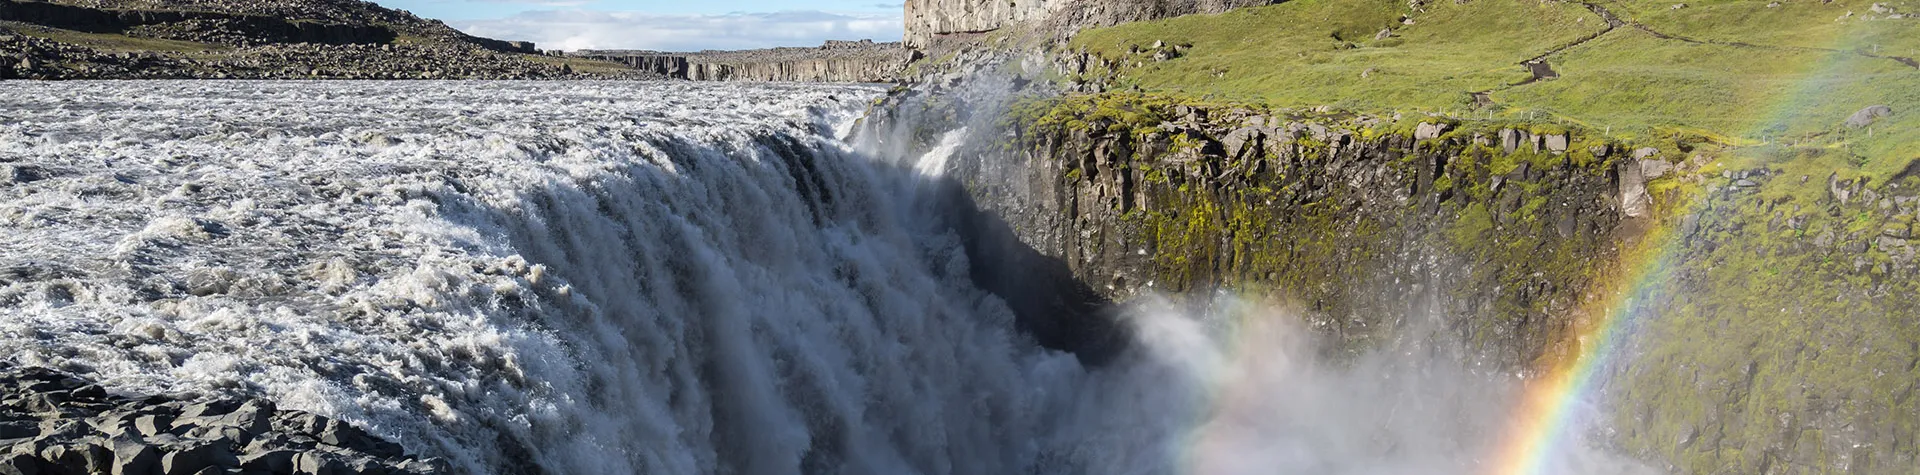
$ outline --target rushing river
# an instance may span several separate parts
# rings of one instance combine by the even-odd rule
[[[0,351],[8,363],[77,371],[123,390],[252,394],[345,420],[474,473],[847,474],[1193,473],[1476,474],[1511,393],[1508,379],[1434,357],[1445,352],[1414,344],[1338,365],[1317,360],[1312,339],[1281,312],[1220,296],[1200,306],[1145,302],[1126,312],[1135,347],[1101,368],[1041,347],[1019,331],[1008,305],[970,280],[970,258],[936,191],[947,157],[875,157],[848,143],[856,121],[883,89],[861,86],[640,83],[105,82],[0,84]],[[1616,474],[1620,468],[1596,454],[1570,454],[1566,466]]]

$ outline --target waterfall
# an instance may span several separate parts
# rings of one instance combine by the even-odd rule
[[[1046,408],[1085,374],[1070,355],[1041,349],[1015,330],[1007,305],[972,285],[961,237],[942,219],[929,177],[859,156],[836,137],[880,90],[864,87],[588,83],[559,86],[506,83],[156,83],[9,84],[9,125],[0,130],[0,151],[15,168],[49,176],[5,188],[7,269],[2,347],[14,363],[78,369],[123,388],[162,391],[253,391],[295,408],[336,415],[475,472],[630,473],[1013,473],[1033,464]]]
[[[879,157],[847,144],[850,125],[883,90],[874,87],[660,83],[230,82],[0,84],[0,180],[0,352],[9,364],[53,367],[84,374],[120,391],[247,394],[345,420],[471,473],[1003,474],[1030,473],[1472,473],[1478,442],[1505,396],[1501,380],[1395,347],[1347,366],[1321,360],[1310,336],[1267,312],[1247,321],[1230,298],[1197,309],[1152,301],[1120,316],[1138,338],[1128,351],[1106,343],[1116,335],[1041,320],[1088,319],[1090,291],[1052,278],[1047,262],[971,204],[945,171],[967,130],[949,132],[929,157]],[[1102,349],[1105,362],[1096,366],[1041,344]]]

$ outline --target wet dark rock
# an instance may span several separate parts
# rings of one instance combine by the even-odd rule
[[[250,453],[239,460],[241,468],[252,471],[263,471],[275,473],[292,473],[294,465],[293,461],[298,452],[291,450],[277,449]]]
[[[110,465],[111,473],[116,475],[131,474],[147,474],[157,472],[159,468],[160,456],[155,447],[137,439],[125,438],[119,438],[112,441],[113,458]]]
[[[300,461],[307,461],[305,473],[447,473],[446,464],[414,459],[398,444],[380,439],[348,423],[312,413],[279,410],[269,400],[190,395],[119,396],[82,378],[42,368],[0,369],[0,434],[0,475],[91,473],[176,475],[246,471],[261,473],[297,473]]]
[[[26,453],[14,452],[0,455],[0,475],[33,475],[61,473],[58,468],[34,455]]]
[[[215,442],[200,442],[187,447],[169,452],[162,459],[163,471],[168,475],[189,475],[211,467],[220,468],[231,468],[240,466],[240,463],[226,444]]]
[[[329,456],[318,451],[302,452],[295,456],[293,460],[294,473],[302,475],[331,475],[352,473],[347,466],[335,457]]]

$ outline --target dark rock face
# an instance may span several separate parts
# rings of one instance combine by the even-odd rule
[[[862,82],[887,82],[900,80],[906,66],[917,57],[900,43],[830,41],[825,45],[815,48],[780,48],[738,51],[709,51],[690,53],[670,53],[647,51],[607,50],[586,50],[572,53],[573,56],[625,64],[636,69],[670,78],[708,81]]]
[[[345,473],[411,474],[446,473],[445,464],[433,459],[422,460],[405,454],[401,447],[368,434],[344,422],[301,411],[279,410],[269,400],[125,395],[111,393],[98,385],[59,371],[38,368],[0,369],[0,454],[0,473],[39,474],[113,473],[118,474],[291,473],[308,474]]]

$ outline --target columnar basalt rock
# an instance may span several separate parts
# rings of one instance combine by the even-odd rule
[[[342,421],[300,411],[282,410],[266,399],[235,399],[194,395],[162,396],[118,394],[71,374],[43,368],[11,368],[0,370],[0,454],[0,473],[47,474],[83,473],[174,474],[211,473],[361,473],[410,474],[446,473],[449,469],[439,460],[422,460],[405,454],[404,449]]]

